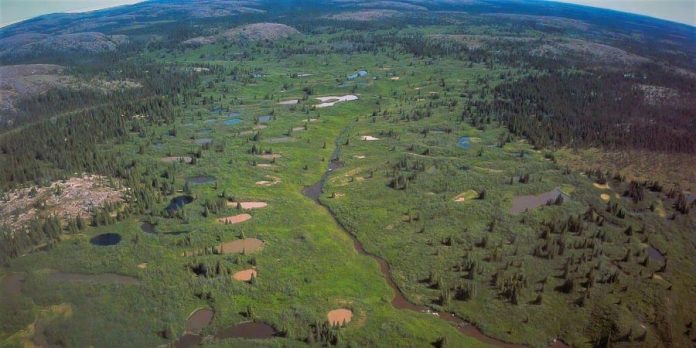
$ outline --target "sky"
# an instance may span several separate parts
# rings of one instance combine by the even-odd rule
[[[0,0],[0,27],[48,13],[65,12],[81,12],[140,2],[141,0]]]
[[[696,0],[555,0],[553,1],[577,4],[595,7],[604,8],[625,12],[645,15],[653,17],[696,26]]]
[[[140,0],[0,0],[0,27],[23,20],[44,14],[59,12],[80,12],[140,2]],[[578,4],[640,14],[696,26],[696,0],[555,0],[555,1]]]

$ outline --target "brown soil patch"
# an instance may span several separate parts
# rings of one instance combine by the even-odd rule
[[[347,309],[336,309],[328,312],[327,317],[330,325],[335,326],[340,326],[349,323],[352,319],[353,314],[351,310]]]
[[[5,199],[0,199],[0,224],[4,223],[17,228],[25,225],[35,218],[44,218],[50,216],[55,216],[64,219],[80,216],[85,219],[89,219],[94,210],[107,204],[115,204],[124,202],[123,196],[126,190],[115,180],[110,182],[105,176],[89,175],[82,177],[74,177],[67,180],[54,182],[48,187],[35,187],[20,189],[8,193]]]
[[[252,277],[257,277],[257,272],[255,269],[251,268],[252,269],[249,269],[237,272],[232,276],[233,279],[239,281],[247,282],[251,281]]]
[[[610,196],[608,194],[604,193],[603,192],[600,196],[600,197],[603,201],[608,202],[610,200]]]
[[[223,223],[226,224],[235,224],[243,222],[249,220],[252,216],[248,214],[238,214],[240,215],[236,215],[227,217],[219,218],[218,221]]]
[[[221,245],[214,247],[218,253],[225,254],[244,253],[246,254],[255,252],[263,248],[265,243],[261,240],[254,238],[247,238],[226,242]]]
[[[266,202],[229,202],[226,204],[230,207],[236,208],[239,204],[240,205],[242,209],[256,209],[268,207]]]

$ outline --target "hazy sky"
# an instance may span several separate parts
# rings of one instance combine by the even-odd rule
[[[143,0],[0,0],[0,27],[19,21],[50,13],[63,12],[80,12],[110,7],[126,4],[134,4]]]
[[[141,0],[0,0],[0,27],[19,21],[31,18],[43,14],[59,12],[79,12],[139,2]],[[556,0],[558,1],[612,9],[621,11],[641,14],[696,26],[696,0]]]
[[[696,0],[555,0],[555,1],[578,4],[596,7],[605,8],[626,12],[635,13],[696,26]]]

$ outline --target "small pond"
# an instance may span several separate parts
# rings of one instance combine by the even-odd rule
[[[189,204],[193,201],[193,197],[189,196],[179,196],[172,199],[166,209],[169,212],[173,212],[182,208],[183,208],[184,205]]]
[[[215,182],[216,178],[214,176],[204,175],[201,175],[197,176],[190,177],[186,180],[191,184],[195,184],[193,185],[202,184],[206,184]]]
[[[271,338],[277,335],[278,333],[273,327],[265,323],[259,322],[246,322],[218,330],[214,336],[219,339],[235,338],[254,339],[262,339]]]
[[[200,138],[195,140],[194,139],[194,144],[195,143],[199,145],[204,145],[212,143],[212,139],[210,138]]]
[[[665,256],[657,249],[651,246],[646,249],[647,253],[651,259],[662,262],[665,260]]]
[[[121,240],[122,239],[120,234],[114,233],[105,233],[96,236],[91,239],[90,242],[91,244],[101,246],[109,246],[118,244]]]
[[[144,223],[143,221],[140,227],[143,232],[152,234],[156,233],[156,227],[154,224],[145,221]]]
[[[271,121],[272,117],[273,116],[267,115],[263,115],[265,116],[260,116],[258,119],[260,123],[267,123]]]
[[[470,146],[470,138],[466,136],[462,137],[458,140],[457,146],[464,149],[468,149]]]
[[[230,118],[232,119],[228,119],[223,122],[226,125],[231,126],[236,125],[242,122],[242,120],[238,118]]]

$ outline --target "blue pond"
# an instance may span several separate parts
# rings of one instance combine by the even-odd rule
[[[242,120],[237,118],[234,118],[226,120],[223,123],[226,125],[233,126],[231,125],[236,125],[242,122]]]
[[[179,196],[172,199],[166,209],[170,213],[180,209],[185,205],[190,203],[193,201],[193,197],[189,196]]]
[[[235,118],[241,116],[241,113],[236,111],[232,111],[234,112],[229,112],[226,116],[226,117]]]
[[[460,138],[457,145],[461,148],[466,149],[468,149],[470,146],[470,138],[465,136]]]
[[[118,244],[121,240],[121,238],[120,234],[114,233],[105,233],[96,236],[91,239],[90,242],[91,244],[101,246],[109,246]]]
[[[352,74],[347,77],[350,81],[359,77],[364,77],[368,75],[368,72],[364,70],[360,70]]]
[[[260,116],[258,119],[260,123],[268,123],[272,118],[272,116],[268,115],[263,115],[265,116]]]

